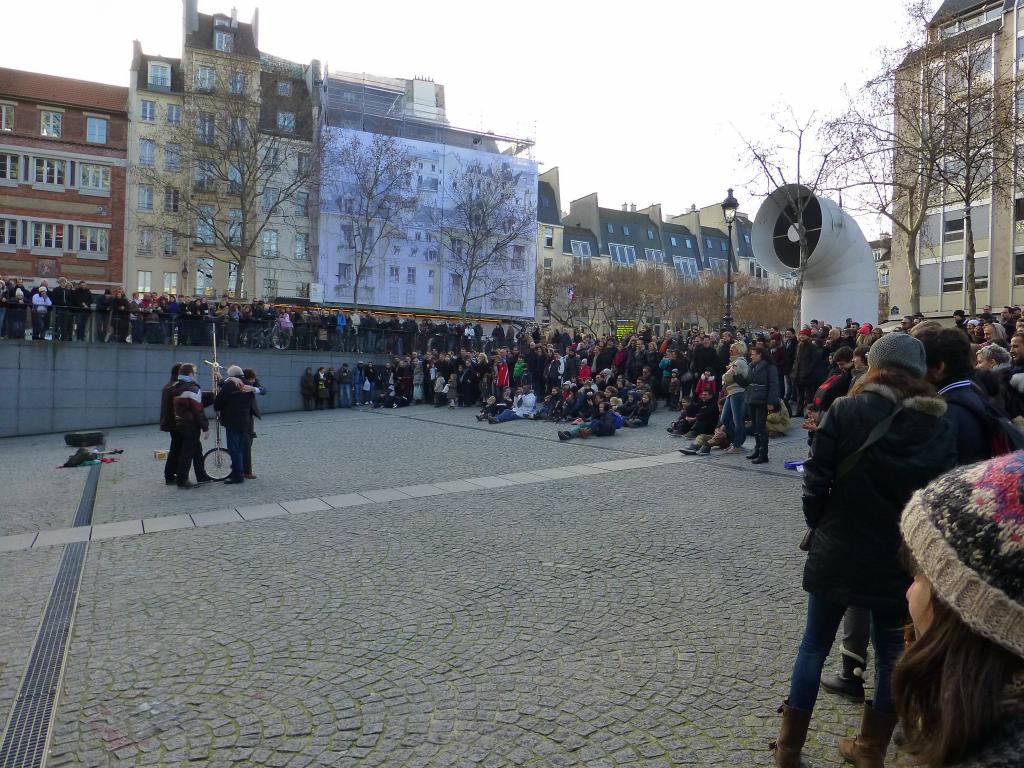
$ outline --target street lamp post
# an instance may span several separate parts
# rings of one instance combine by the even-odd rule
[[[732,312],[733,288],[732,268],[733,250],[732,228],[739,205],[733,194],[733,189],[729,188],[726,199],[721,204],[728,233],[728,246],[727,275],[725,299],[725,308],[722,323],[722,330],[732,330],[733,324]]]

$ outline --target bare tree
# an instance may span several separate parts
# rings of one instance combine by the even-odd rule
[[[451,294],[460,304],[459,312],[464,318],[470,304],[484,299],[513,300],[520,298],[527,279],[526,255],[535,235],[537,210],[531,194],[521,189],[521,176],[503,162],[486,163],[472,161],[453,172],[445,185],[443,209],[441,213],[441,237],[444,250],[444,267],[452,276]]]
[[[412,224],[419,206],[418,195],[414,180],[415,155],[395,137],[377,134],[368,140],[354,134],[337,140],[327,152],[332,159],[329,200],[325,201],[340,216],[342,265],[351,265],[339,271],[335,293],[344,292],[351,285],[353,311],[359,308],[360,287],[370,280],[376,268],[382,269],[390,250],[408,239],[408,227]]]
[[[182,118],[176,125],[166,124],[151,145],[140,147],[140,159],[133,168],[136,182],[146,190],[155,209],[162,210],[155,220],[167,238],[192,240],[191,253],[233,265],[236,272],[234,290],[237,296],[244,296],[246,271],[252,257],[277,256],[277,228],[295,226],[296,218],[306,216],[310,189],[319,170],[314,143],[302,139],[302,132],[310,130],[310,116],[295,115],[292,124],[267,125],[260,113],[277,115],[271,104],[259,101],[256,86],[251,85],[227,92],[187,92]],[[231,83],[231,73],[222,73],[219,83]],[[157,149],[161,150],[163,165],[157,164]]]
[[[801,118],[791,106],[772,116],[776,124],[773,141],[756,142],[743,138],[745,160],[755,171],[748,185],[756,195],[767,196],[781,189],[785,190],[786,200],[784,212],[799,240],[800,259],[796,275],[796,292],[794,298],[793,316],[799,318],[803,279],[809,257],[809,250],[804,215],[813,197],[793,193],[791,185],[799,185],[815,195],[822,191],[835,163],[839,148],[822,130],[823,124],[816,112]]]

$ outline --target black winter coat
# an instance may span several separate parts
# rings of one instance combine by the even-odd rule
[[[953,426],[956,437],[956,447],[959,465],[971,464],[992,458],[990,439],[987,430],[987,425],[978,414],[985,413],[986,403],[982,391],[972,382],[967,382],[967,386],[952,387],[941,396],[948,406],[944,417]]]
[[[748,382],[745,392],[747,405],[768,405],[777,406],[779,402],[779,380],[777,368],[765,359],[761,359],[758,363],[750,365],[748,375]]]
[[[798,346],[794,362],[793,373],[795,381],[816,388],[827,378],[828,372],[827,358],[824,350],[813,342],[807,342]]]
[[[234,380],[227,379],[220,388],[213,403],[214,410],[218,412],[221,425],[230,430],[251,434],[254,428],[253,409],[254,393],[242,391]]]
[[[700,346],[693,351],[691,367],[691,371],[696,379],[703,374],[705,370],[711,370],[713,374],[717,370],[718,362],[718,352],[712,347],[706,347]]]
[[[898,526],[902,510],[913,492],[956,465],[955,437],[951,425],[943,417],[947,406],[940,398],[918,397],[904,399],[892,389],[874,383],[857,395],[836,400],[815,433],[811,458],[804,464],[803,511],[808,525],[815,529],[803,576],[803,589],[836,604],[895,610],[905,605],[905,592],[911,580],[897,556],[901,538]],[[886,435],[862,453],[857,463],[843,478],[835,479],[840,463],[863,445],[873,427],[885,419],[902,399],[903,411],[894,419]]]

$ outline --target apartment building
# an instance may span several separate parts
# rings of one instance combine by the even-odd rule
[[[0,68],[0,274],[14,275],[33,281],[63,277],[76,281],[85,280],[95,291],[121,285],[122,275],[128,127],[126,88],[10,69]]]

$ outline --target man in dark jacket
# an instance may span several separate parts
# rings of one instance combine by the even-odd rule
[[[246,450],[254,429],[253,420],[253,406],[255,387],[246,384],[242,381],[243,371],[238,365],[232,365],[227,368],[227,378],[221,384],[213,405],[220,416],[220,424],[225,427],[227,448],[231,461],[231,473],[225,483],[235,484],[244,482],[244,462]]]
[[[160,430],[169,433],[171,440],[164,467],[165,483],[169,485],[176,482],[178,463],[181,443],[180,436],[175,425],[173,401],[171,392],[178,379],[181,363],[176,363],[172,366],[170,380],[163,386],[161,394],[160,419]]]
[[[181,445],[176,476],[176,483],[179,488],[193,488],[197,485],[189,481],[189,469],[196,460],[197,478],[198,483],[210,482],[211,478],[204,473],[200,476],[198,471],[202,464],[202,449],[200,439],[200,432],[206,439],[209,434],[209,425],[205,410],[203,394],[195,377],[195,366],[186,362],[180,366],[177,380],[170,391],[175,427],[181,437]]]
[[[746,404],[749,409],[755,441],[754,450],[747,458],[755,464],[768,463],[768,450],[767,413],[778,408],[780,399],[778,373],[775,367],[766,359],[765,350],[760,347],[754,347],[750,350],[751,361],[748,371],[748,383],[746,389]]]
[[[796,415],[802,415],[805,404],[811,401],[816,390],[827,377],[828,372],[826,359],[823,349],[813,340],[811,331],[805,328],[801,330],[797,349],[794,360],[793,373],[794,384],[796,389]]]
[[[51,299],[53,304],[54,322],[54,340],[65,341],[70,340],[71,334],[71,321],[70,308],[73,304],[73,298],[74,292],[68,280],[64,278],[59,278],[57,287],[51,292]]]
[[[718,366],[718,355],[716,351],[712,346],[712,341],[710,336],[704,336],[700,346],[694,350],[691,363],[691,369],[694,379],[698,378],[707,370],[716,371]]]

